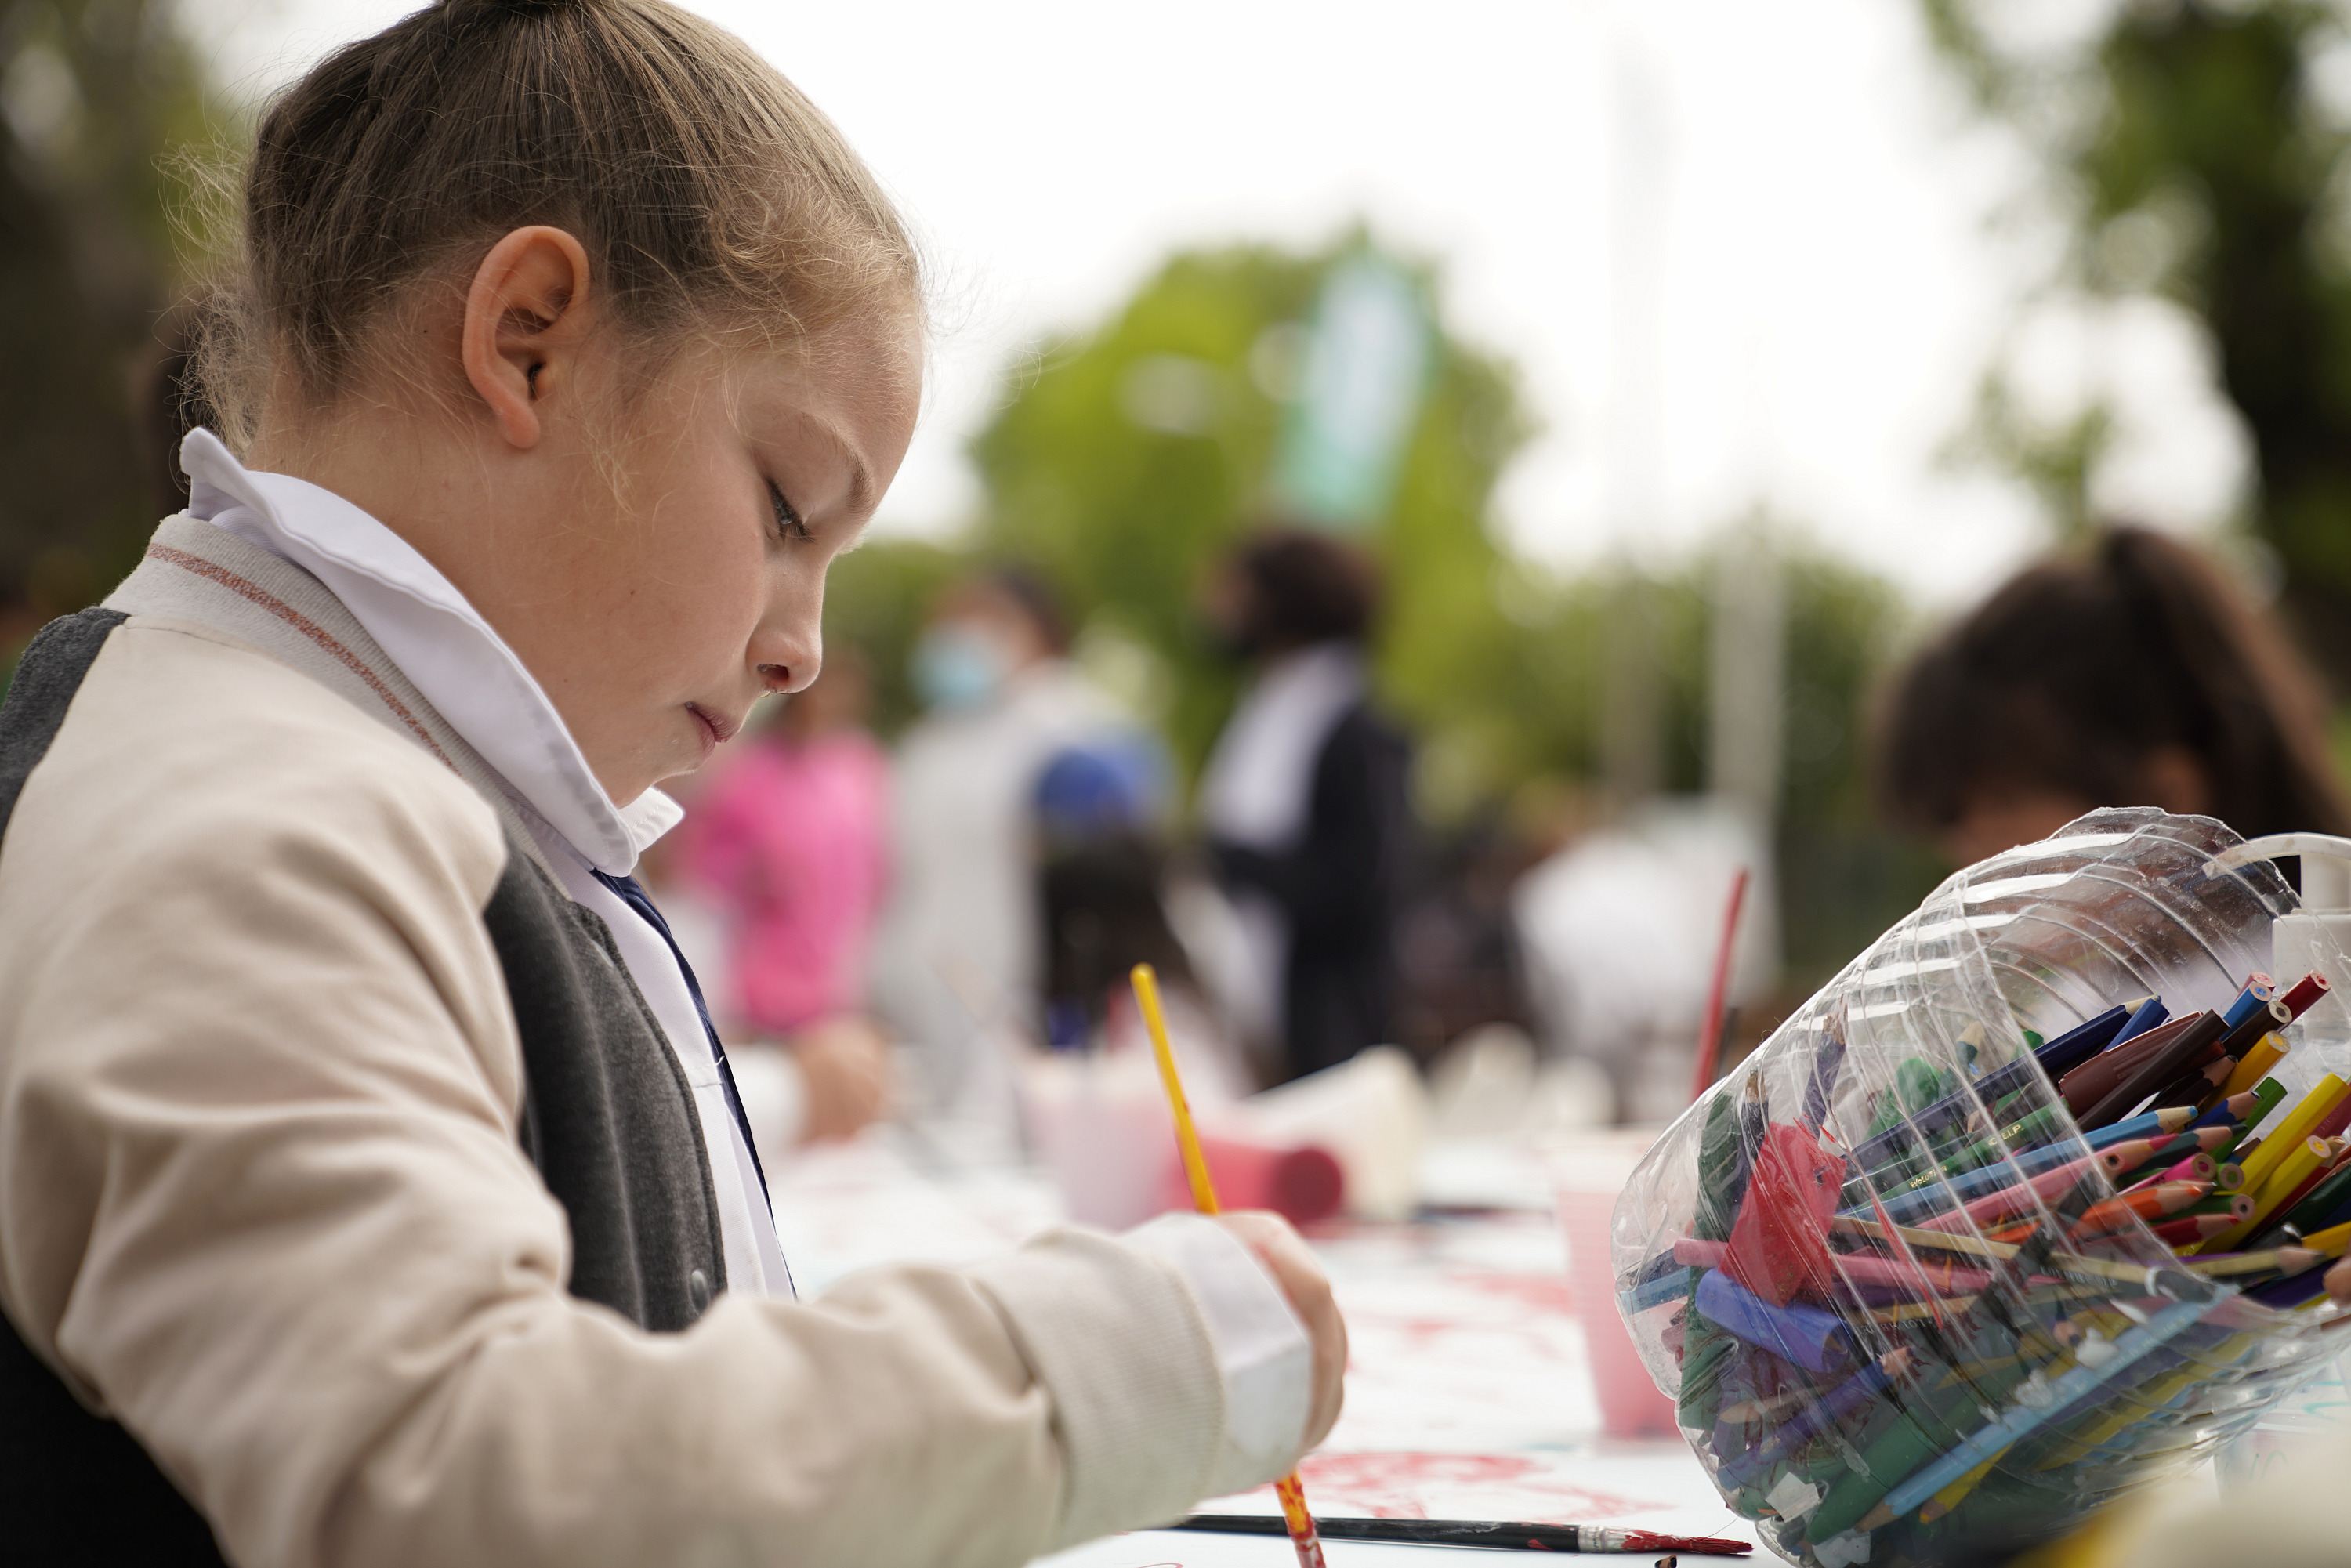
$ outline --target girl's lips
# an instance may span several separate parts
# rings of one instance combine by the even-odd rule
[[[705,736],[705,754],[732,737],[738,728],[738,725],[709,711],[697,704],[687,703],[687,710],[703,728]]]

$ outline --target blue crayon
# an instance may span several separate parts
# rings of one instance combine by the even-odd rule
[[[2249,984],[2223,1013],[2225,1028],[2233,1030],[2267,1003],[2275,994],[2275,987]]]
[[[2159,997],[2150,996],[2132,1015],[2109,1044],[2108,1049],[2120,1045],[2164,1023],[2168,1018],[2168,1010]]]
[[[2044,1071],[2053,1081],[2108,1046],[2131,1017],[2132,1009],[2119,1004],[2095,1018],[2074,1027],[2038,1048],[2033,1054]]]
[[[1735,1336],[1816,1374],[1834,1371],[1850,1361],[1852,1333],[1835,1312],[1796,1304],[1776,1306],[1753,1294],[1719,1270],[1710,1270],[1701,1278],[1696,1294],[1697,1310],[1718,1326]]]
[[[1687,1268],[1677,1268],[1671,1274],[1618,1291],[1620,1310],[1629,1317],[1667,1302],[1682,1299],[1689,1293]]]

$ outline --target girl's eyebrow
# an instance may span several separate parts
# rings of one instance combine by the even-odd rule
[[[862,515],[879,499],[871,468],[851,440],[832,423],[802,409],[793,411],[792,417],[829,444],[850,472],[850,486],[845,508],[852,515]]]

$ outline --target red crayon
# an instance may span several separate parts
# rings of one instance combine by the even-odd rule
[[[2210,1182],[2179,1182],[2117,1197],[2092,1206],[2072,1229],[2071,1234],[2076,1239],[2122,1228],[2132,1216],[2146,1219],[2174,1214],[2210,1195],[2212,1188]]]
[[[2323,975],[2314,971],[2304,977],[2280,998],[2291,1015],[2297,1019],[2330,990],[2330,984]]]
[[[2159,1222],[2152,1227],[2153,1234],[2168,1246],[2175,1248],[2199,1243],[2216,1237],[2233,1228],[2240,1221],[2231,1215],[2200,1215],[2182,1217]]]

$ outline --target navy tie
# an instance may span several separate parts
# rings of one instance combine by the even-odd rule
[[[642,884],[633,876],[615,876],[596,870],[591,873],[660,933],[674,957],[696,1009],[718,1071],[726,1102],[749,1151],[765,1198],[772,1211],[772,1200],[768,1192],[764,1171],[732,1071],[696,977],[666,922]]]

